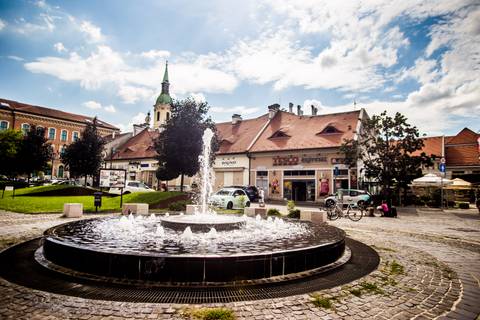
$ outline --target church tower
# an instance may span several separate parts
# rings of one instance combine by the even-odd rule
[[[171,106],[172,100],[169,94],[169,90],[168,67],[168,60],[166,63],[165,71],[162,83],[162,88],[161,93],[158,97],[154,106],[154,115],[153,113],[154,121],[153,128],[158,129],[170,118],[171,114]]]

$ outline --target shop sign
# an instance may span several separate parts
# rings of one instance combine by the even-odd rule
[[[232,166],[236,166],[237,165],[237,161],[235,160],[230,160],[226,159],[228,160],[221,160],[221,166],[228,167]]]
[[[273,158],[273,165],[276,166],[294,166],[299,164],[300,163],[308,163],[323,162],[327,162],[327,156],[315,155],[308,156],[306,155],[302,157],[291,155],[287,155],[289,156],[277,156]]]

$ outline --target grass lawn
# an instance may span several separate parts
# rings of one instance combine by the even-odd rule
[[[6,192],[3,199],[0,198],[0,209],[23,213],[54,213],[63,212],[63,203],[83,203],[84,212],[95,212],[94,201],[94,196],[24,196],[12,198],[12,192]],[[123,203],[143,203],[154,204],[160,201],[171,197],[180,195],[180,192],[147,192],[143,193],[134,193],[123,195]],[[102,206],[98,211],[120,211],[120,196],[116,197],[102,197]],[[16,195],[23,194],[34,193],[36,188],[27,188],[14,191]],[[57,186],[48,186],[52,188]],[[39,188],[47,188],[45,187],[36,187]]]

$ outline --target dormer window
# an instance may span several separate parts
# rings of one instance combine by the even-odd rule
[[[328,125],[320,132],[316,134],[334,134],[341,133],[343,132],[337,129],[337,128],[332,125]]]
[[[289,138],[290,136],[283,131],[281,130],[277,130],[279,131],[276,131],[273,135],[269,137],[269,139],[284,138]]]

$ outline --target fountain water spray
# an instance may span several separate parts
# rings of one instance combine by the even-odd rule
[[[208,200],[212,192],[213,178],[211,171],[210,164],[211,146],[211,142],[214,135],[213,131],[208,127],[204,132],[202,139],[203,143],[202,153],[199,158],[200,165],[201,181],[201,192],[200,194],[201,214],[205,214],[208,213]]]

